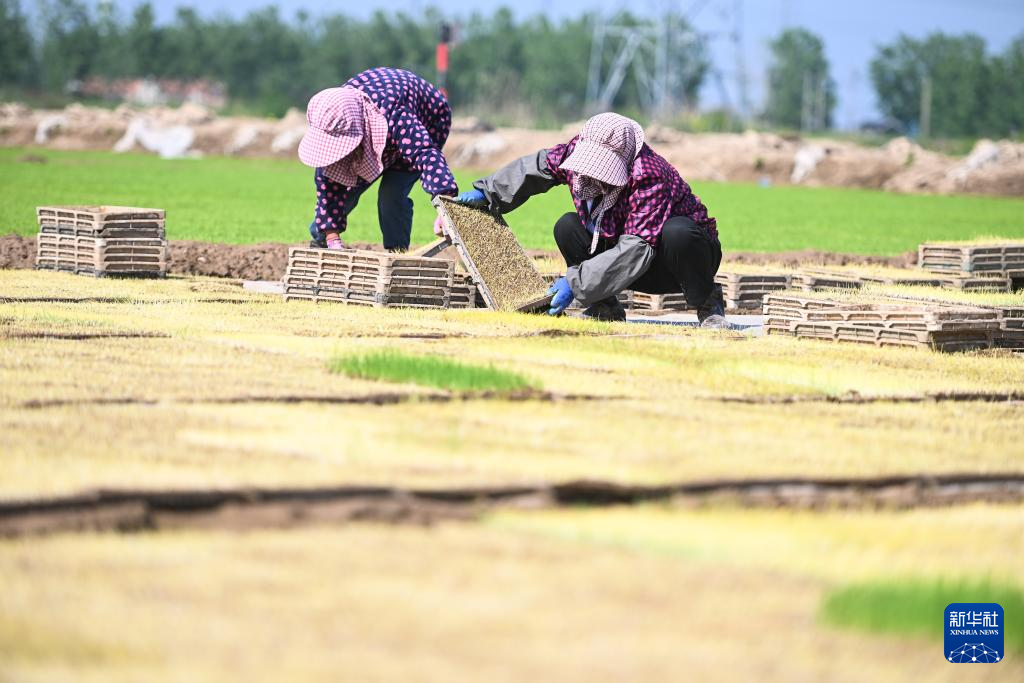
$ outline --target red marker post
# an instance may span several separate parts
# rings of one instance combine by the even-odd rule
[[[451,24],[444,22],[440,25],[439,34],[439,41],[436,50],[437,86],[446,97],[448,96],[447,87],[447,76],[449,65],[449,46],[451,41],[452,31]]]

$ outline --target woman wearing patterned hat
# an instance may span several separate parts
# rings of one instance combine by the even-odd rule
[[[576,210],[563,215],[554,226],[554,238],[567,266],[566,275],[554,282],[551,315],[558,315],[575,299],[586,308],[585,315],[606,320],[625,320],[625,312],[616,295],[626,288],[653,294],[685,293],[688,302],[698,310],[698,318],[705,327],[726,327],[721,288],[713,282],[722,257],[716,222],[677,171],[645,142],[643,130],[635,121],[613,113],[604,113],[589,119],[579,134],[566,143],[528,155],[473,183],[475,189],[459,195],[459,202],[484,206],[501,213],[513,211],[530,197],[562,184],[568,185]]]
[[[414,204],[408,195],[416,181],[431,195],[457,195],[457,185],[441,150],[451,128],[451,110],[445,96],[430,83],[410,72],[391,68],[374,68],[356,75],[341,87],[321,91],[310,100],[307,110],[308,129],[299,146],[299,158],[306,165],[315,168],[317,204],[310,230],[313,246],[334,249],[345,248],[339,234],[346,230],[348,216],[365,190],[379,178],[378,215],[385,248],[402,252],[409,247]]]

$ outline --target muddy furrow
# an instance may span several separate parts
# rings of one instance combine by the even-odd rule
[[[482,392],[413,394],[396,392],[351,396],[304,394],[288,395],[253,395],[199,398],[92,397],[73,399],[34,399],[18,404],[18,408],[29,410],[84,406],[135,405],[145,406],[164,405],[190,405],[203,404],[224,405],[247,404],[286,404],[314,403],[324,405],[370,405],[381,406],[411,403],[448,403],[464,401],[560,402],[626,400],[624,396],[607,396],[583,394],[563,394],[545,391],[531,391],[501,392],[487,391]]]
[[[83,341],[103,339],[157,339],[170,338],[170,335],[159,333],[137,332],[109,332],[87,333],[61,332],[33,331],[29,332],[0,332],[0,338],[15,339]]]
[[[837,395],[735,396],[708,396],[707,399],[724,403],[731,403],[751,405],[784,405],[806,403],[853,404],[857,405],[881,403],[937,403],[950,402],[1011,403],[1024,401],[1024,391],[997,392],[971,391],[963,392],[954,391],[950,392],[930,392],[919,394],[891,395],[864,395],[854,392]]]
[[[188,304],[194,303],[244,305],[266,304],[271,302],[265,298],[253,297],[204,297],[192,299],[170,298],[148,300],[144,299],[133,299],[129,297],[0,297],[0,304],[37,304],[41,303],[64,304],[130,304],[136,306],[173,304],[177,303]]]
[[[629,401],[631,397],[619,395],[567,394],[545,391],[523,391],[519,392],[478,392],[417,394],[392,392],[353,396],[304,394],[256,395],[198,398],[83,397],[79,398],[34,399],[17,404],[17,408],[31,410],[71,407],[140,405],[138,406],[211,404],[216,405],[255,404],[273,404],[288,405],[306,403],[329,405],[362,405],[389,406],[408,403],[436,403],[441,404],[465,401],[505,401],[518,402],[533,401],[550,403],[584,401]],[[782,396],[705,396],[704,400],[747,405],[790,405],[820,403],[843,405],[940,403],[949,402],[980,403],[1024,403],[1024,392],[941,392],[916,395],[884,396],[866,396],[858,394]],[[110,334],[106,335],[69,335],[52,337],[63,339],[121,338],[135,335]]]
[[[488,511],[506,509],[552,509],[564,507],[632,505],[650,503],[669,503],[682,506],[734,506],[823,510],[838,509],[898,509],[978,503],[1024,504],[1024,474],[958,474],[954,475],[831,479],[759,479],[706,481],[660,486],[630,486],[598,481],[580,481],[549,485],[421,490],[380,487],[359,487],[152,491],[148,490],[102,490],[58,498],[0,502],[0,537],[14,537],[39,534],[102,531],[136,531],[187,528],[231,529],[283,528],[315,524],[336,524],[366,521],[424,525],[443,520],[473,520]]]
[[[126,297],[0,297],[0,304],[29,303],[45,303],[74,304],[82,303],[105,304],[123,304],[132,303],[130,299]]]

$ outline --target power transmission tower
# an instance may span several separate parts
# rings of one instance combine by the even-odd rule
[[[815,116],[814,118],[815,130],[825,130],[827,121],[827,78],[824,74],[818,77],[815,104]]]
[[[845,97],[847,104],[846,125],[849,130],[857,130],[857,118],[859,114],[860,93],[860,89],[862,78],[861,72],[857,67],[853,67],[850,72],[849,79],[849,87],[847,88]]]
[[[664,108],[668,94],[665,84],[666,76],[673,68],[667,56],[666,31],[650,26],[629,26],[607,21],[602,17],[596,17],[595,22],[586,96],[588,113],[609,110],[631,67],[639,88],[639,96],[642,104],[652,114]],[[611,63],[606,73],[604,67],[606,50],[610,50],[612,55]]]
[[[671,10],[675,2],[661,1],[661,21],[641,26],[630,25],[599,15],[595,18],[587,84],[586,114],[609,110],[631,69],[638,88],[638,98],[645,111],[655,119],[667,119],[680,106],[686,81],[695,64],[688,63],[686,49],[696,43],[706,45],[713,39],[726,39],[732,42],[735,64],[736,98],[730,97],[721,68],[711,67],[709,74],[725,107],[730,110],[734,101],[741,119],[748,121],[751,110],[743,31],[743,0],[717,0],[726,18],[731,8],[733,26],[717,32],[696,32],[692,26],[693,20],[716,0],[693,0],[682,16]]]
[[[828,79],[826,75],[809,72],[804,73],[801,106],[801,121],[800,128],[802,132],[811,132],[825,129],[827,123]]]
[[[801,119],[800,129],[803,133],[811,130],[812,122],[813,93],[812,78],[810,72],[805,72],[803,78],[801,102]]]
[[[587,85],[586,106],[588,114],[609,110],[627,75],[631,69],[638,87],[638,96],[643,108],[654,118],[667,118],[678,106],[688,65],[685,61],[684,48],[703,38],[688,27],[684,30],[675,13],[667,9],[658,23],[638,26],[630,25],[598,15],[595,19]],[[685,16],[690,19],[712,0],[696,0]]]

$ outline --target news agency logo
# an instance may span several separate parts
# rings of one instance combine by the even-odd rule
[[[947,661],[954,663],[998,663],[1004,657],[1004,610],[998,603],[951,603],[945,609],[945,648]]]

